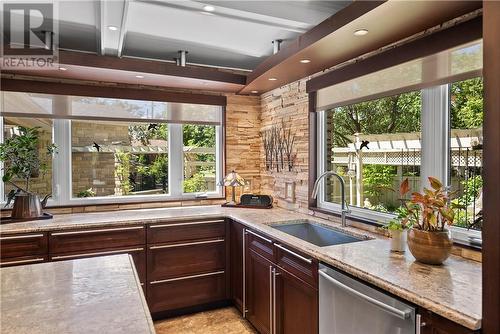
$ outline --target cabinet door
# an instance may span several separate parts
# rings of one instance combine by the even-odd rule
[[[313,334],[318,333],[318,290],[307,284],[286,271],[276,267],[273,279],[274,291],[275,296],[273,308],[274,320],[273,329],[273,334]]]
[[[243,306],[244,308],[243,295],[244,291],[243,286],[244,250],[243,248],[244,244],[244,225],[231,221],[229,222],[230,244],[230,266],[231,296],[238,310],[243,314]]]
[[[246,269],[245,290],[246,296],[247,318],[253,325],[257,329],[260,334],[266,334],[270,333],[272,321],[272,303],[273,299],[271,285],[273,269],[273,264],[252,250],[247,249],[246,258]]]
[[[424,309],[420,309],[419,313],[421,317],[421,334],[470,334],[479,333],[479,331],[475,331],[468,329],[449,320]]]

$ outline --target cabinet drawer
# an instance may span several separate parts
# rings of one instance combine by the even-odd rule
[[[224,239],[218,239],[214,240],[210,240],[194,242],[175,244],[148,246],[148,281],[160,280],[217,271],[224,270],[225,266],[225,244]]]
[[[87,251],[123,247],[128,247],[145,244],[145,230],[144,226],[131,226],[129,227],[95,229],[88,229],[68,231],[54,232],[50,232],[50,244],[49,249],[51,254],[56,254]]]
[[[167,311],[219,301],[226,299],[225,275],[224,271],[215,272],[176,279],[150,282],[147,288],[148,301],[149,307],[151,312],[156,312]]]
[[[6,258],[21,257],[39,255],[46,255],[48,251],[47,249],[48,241],[46,233],[34,233],[32,234],[13,235],[1,236],[0,239],[0,244],[1,248],[0,255],[2,260]]]
[[[273,262],[275,261],[275,256],[274,252],[273,241],[268,237],[256,232],[250,230],[246,230],[246,243],[250,249],[256,252],[256,253]]]
[[[47,261],[47,256],[43,255],[39,255],[41,256],[32,256],[18,257],[2,259],[0,263],[0,267],[5,267],[33,264],[45,262]]]
[[[73,252],[72,254],[56,255],[50,255],[50,261],[58,261],[79,259],[86,258],[102,256],[114,255],[121,254],[129,254],[132,256],[137,273],[141,282],[146,282],[146,251],[144,247],[135,247],[137,248],[115,249],[109,249],[92,251],[81,253],[83,252]]]
[[[149,225],[147,235],[148,244],[159,243],[182,242],[204,239],[210,239],[224,237],[225,233],[225,219],[213,219],[213,220],[182,222],[177,222]]]
[[[297,251],[293,248],[276,243],[274,246],[277,260],[276,262],[278,266],[307,283],[316,288],[318,287],[318,261],[309,256]]]

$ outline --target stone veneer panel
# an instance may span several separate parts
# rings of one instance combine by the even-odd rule
[[[272,195],[277,205],[284,208],[296,210],[303,212],[308,212],[308,96],[306,90],[306,79],[303,79],[266,93],[261,96],[261,130],[265,130],[275,124],[279,124],[283,121],[291,125],[292,132],[295,134],[294,152],[296,155],[294,162],[294,167],[292,171],[283,171],[279,172],[266,170],[265,161],[265,153],[261,142],[260,160],[261,180],[262,184],[261,193]],[[295,182],[295,203],[285,201],[285,182]]]

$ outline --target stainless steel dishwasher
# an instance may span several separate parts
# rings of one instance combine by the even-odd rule
[[[319,271],[319,334],[416,334],[416,321],[415,308],[340,272],[330,267],[320,264]]]

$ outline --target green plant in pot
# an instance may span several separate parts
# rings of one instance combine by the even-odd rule
[[[407,218],[413,223],[411,228],[408,232],[408,246],[410,251],[417,261],[428,264],[439,265],[443,263],[449,256],[453,245],[449,231],[446,227],[452,225],[454,221],[454,209],[456,205],[450,204],[448,193],[442,183],[437,179],[433,177],[428,177],[431,188],[424,188],[422,193],[416,192],[412,192],[410,200],[403,201],[403,204],[408,213]],[[409,192],[408,178],[400,185],[400,193],[403,198]]]
[[[398,208],[398,216],[383,226],[383,228],[389,231],[391,236],[391,251],[396,252],[404,252],[406,247],[407,239],[407,231],[413,224],[409,216],[408,210],[404,207]]]
[[[56,146],[52,144],[46,148],[46,154],[39,155],[39,127],[30,128],[24,127],[18,127],[18,134],[6,139],[3,144],[0,144],[0,159],[4,164],[4,174],[2,181],[6,184],[11,184],[14,188],[7,195],[7,206],[14,200],[11,217],[15,219],[37,218],[43,215],[43,209],[50,194],[46,195],[41,202],[38,195],[30,191],[30,182],[33,175],[44,175],[48,170],[48,166],[47,161],[55,151]],[[23,180],[22,186],[14,182],[15,179]]]

